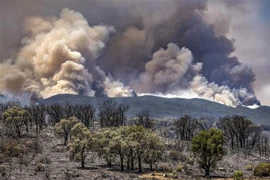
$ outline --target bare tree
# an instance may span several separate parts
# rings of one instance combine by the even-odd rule
[[[63,114],[66,119],[67,119],[74,116],[74,107],[72,103],[67,101],[63,107]]]
[[[119,104],[111,100],[107,100],[100,104],[99,107],[99,113],[98,115],[100,122],[101,127],[118,127],[122,125],[124,125],[126,118],[125,114],[128,110],[129,108],[130,107],[122,104]]]
[[[204,116],[200,117],[197,121],[198,127],[202,130],[208,130],[212,128],[213,126],[214,128],[215,118],[213,117]]]
[[[45,121],[46,109],[45,105],[41,104],[32,104],[32,105],[27,107],[27,108],[30,113],[30,126],[32,126],[32,122],[36,123],[35,124],[36,132],[37,135],[39,133],[42,128],[43,130],[44,124],[45,126]]]
[[[249,141],[249,145],[251,149],[254,149],[256,145],[260,140],[261,135],[262,131],[261,127],[257,125],[253,125],[251,126],[250,127],[250,134]]]
[[[197,124],[198,124],[196,119],[192,119],[189,115],[186,115],[175,121],[174,125],[174,129],[177,136],[177,139],[181,140],[190,141],[191,141],[197,128]]]
[[[228,116],[220,119],[218,123],[217,124],[218,127],[224,131],[227,141],[230,141],[231,147],[231,149],[240,148],[249,148],[250,144],[252,149],[255,147],[255,143],[260,135],[261,133],[261,129],[253,124],[253,122],[245,117],[243,116],[235,115],[231,117]]]
[[[118,124],[121,125],[125,125],[126,123],[126,113],[129,109],[129,106],[128,105],[120,104],[119,104],[117,109],[118,115]]]
[[[229,116],[227,116],[223,118],[220,118],[219,122],[217,123],[217,127],[223,131],[225,133],[225,137],[226,141],[230,143],[230,145],[231,149],[235,149],[235,132],[233,127],[233,123],[232,125],[231,120]]]
[[[89,127],[93,127],[94,125],[95,113],[95,109],[92,105],[88,104],[78,104],[74,106],[74,113],[75,117],[77,117],[85,126],[89,128]]]
[[[51,123],[54,125],[60,121],[60,120],[64,118],[63,108],[60,104],[56,103],[48,106],[47,107],[47,112],[50,118]]]
[[[153,129],[155,128],[155,124],[153,119],[152,119],[150,115],[150,111],[147,109],[143,109],[142,111],[138,113],[136,118],[137,118],[135,122],[136,125],[141,125],[146,128],[149,129]]]

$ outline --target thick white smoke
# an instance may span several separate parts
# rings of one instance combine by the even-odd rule
[[[93,96],[95,92],[91,89],[91,85],[95,79],[99,83],[106,84],[106,91],[108,95],[117,96],[121,96],[121,92],[117,92],[120,88],[126,96],[128,91],[120,82],[115,82],[112,78],[106,77],[104,72],[96,65],[96,60],[105,46],[110,34],[115,31],[112,26],[100,25],[90,27],[86,19],[80,13],[67,9],[63,9],[59,18],[53,17],[44,19],[37,17],[29,18],[25,25],[25,32],[27,35],[22,41],[23,46],[20,50],[14,62],[10,60],[0,64],[0,92],[6,90],[10,91],[15,94],[23,92],[34,92],[44,98],[49,97],[53,95],[65,93],[74,94],[83,94]],[[90,64],[90,68],[86,68],[85,64]]]
[[[245,99],[249,99],[255,98],[253,94],[248,92],[245,88],[237,89],[231,89],[227,86],[220,86],[213,82],[208,82],[206,78],[200,73],[203,65],[204,64],[200,63],[192,64],[193,58],[192,53],[189,49],[185,48],[180,49],[176,44],[172,43],[167,45],[167,49],[161,49],[154,53],[152,60],[148,62],[145,66],[145,72],[141,73],[138,79],[134,82],[132,87],[139,93],[144,94],[150,93],[154,93],[160,96],[167,97],[184,97],[193,98],[198,97],[214,101],[230,106],[235,106],[240,105],[241,100]]]

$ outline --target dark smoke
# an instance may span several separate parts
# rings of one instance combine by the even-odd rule
[[[114,92],[110,95],[119,95],[115,92],[121,91],[122,81],[125,86],[132,86],[132,83],[138,79],[141,73],[145,72],[147,62],[155,59],[151,56],[161,48],[166,49],[169,43],[174,43],[180,48],[185,47],[191,51],[193,59],[192,64],[202,63],[202,68],[200,73],[206,86],[210,87],[207,83],[213,83],[217,86],[225,87],[226,91],[230,90],[239,101],[245,105],[260,104],[256,97],[252,85],[255,80],[255,75],[250,67],[239,62],[238,58],[230,56],[234,50],[233,40],[228,39],[223,35],[217,35],[213,25],[207,23],[204,19],[204,12],[207,8],[207,1],[197,0],[187,0],[157,1],[153,0],[133,1],[129,1],[113,0],[109,2],[105,0],[97,1],[92,0],[79,2],[69,1],[62,2],[40,1],[35,2],[40,10],[40,16],[49,16],[40,5],[45,5],[46,8],[51,7],[50,14],[57,15],[63,7],[68,7],[82,13],[87,20],[90,26],[102,23],[114,27],[116,31],[110,36],[106,46],[98,52],[98,56],[94,57],[87,52],[93,52],[79,47],[78,50],[87,61],[83,63],[91,75],[91,81],[80,83],[84,85],[88,83],[95,96],[107,96],[109,91],[108,86]],[[169,85],[159,86],[151,87],[151,93],[166,93]],[[85,86],[80,86],[79,90],[73,88],[74,91],[84,94]],[[31,15],[39,15],[35,10],[29,10]],[[24,80],[25,78],[24,74],[17,73],[17,76]],[[137,93],[141,93],[144,91],[136,86]],[[69,81],[75,84],[74,78]],[[193,76],[185,79],[192,80]],[[22,84],[16,92],[21,90]],[[125,94],[129,94],[125,87]],[[184,89],[179,84],[179,89]],[[188,72],[183,76],[189,76]],[[11,79],[15,82],[15,78]],[[184,88],[188,88],[187,84]]]

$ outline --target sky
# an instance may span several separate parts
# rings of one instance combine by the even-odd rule
[[[270,105],[270,34],[270,1],[266,0],[246,1],[230,0],[226,1],[216,0],[176,0],[172,1],[160,0],[136,0],[132,1],[118,0],[85,0],[81,1],[69,0],[60,0],[56,1],[46,0],[0,0],[0,93],[6,92],[18,95],[28,91],[32,95],[45,97],[61,93],[81,94],[93,96],[130,96],[133,90],[137,93],[164,94],[173,94],[183,97],[200,97],[230,105],[246,104],[251,106],[258,99],[262,105]],[[63,40],[59,51],[59,38]],[[50,51],[44,47],[56,47]],[[73,40],[68,36],[74,33]],[[59,29],[59,24],[65,28]],[[76,27],[70,27],[76,23]],[[56,54],[61,50],[62,54]],[[83,39],[87,39],[86,43]]]

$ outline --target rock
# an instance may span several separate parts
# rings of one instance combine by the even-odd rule
[[[222,167],[218,167],[220,168],[217,168],[217,170],[222,171],[226,171],[226,169]]]

